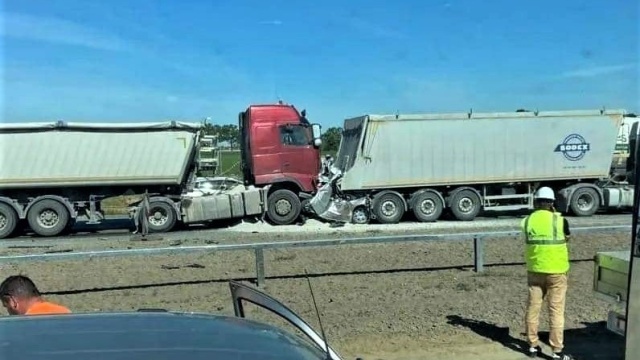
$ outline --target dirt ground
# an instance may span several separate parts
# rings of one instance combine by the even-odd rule
[[[354,358],[395,360],[404,359],[522,359],[522,322],[526,292],[522,242],[517,239],[489,239],[485,249],[487,266],[482,274],[473,273],[473,250],[471,242],[451,242],[362,245],[265,251],[266,291],[290,307],[319,331],[304,270],[308,270],[329,343],[346,359]],[[0,269],[1,277],[21,272],[33,278],[50,299],[64,303],[76,312],[148,308],[233,314],[228,279],[252,281],[255,276],[255,261],[252,252],[236,251],[205,254],[92,259],[45,263],[4,264]],[[566,335],[567,351],[582,359],[622,359],[623,339],[608,333],[604,327],[607,311],[614,306],[595,298],[592,289],[593,267],[592,258],[597,251],[624,250],[629,248],[630,234],[623,233],[576,235],[571,244],[572,265],[567,306]],[[247,241],[251,235],[217,231],[210,236],[209,242]],[[249,317],[273,322],[274,317],[263,310],[249,309]],[[278,235],[279,240],[295,240],[296,236]],[[546,330],[547,318],[545,313],[541,319],[541,329]],[[130,243],[127,236],[121,242]]]

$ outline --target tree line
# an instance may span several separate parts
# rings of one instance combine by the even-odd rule
[[[207,135],[218,135],[218,141],[222,143],[226,143],[230,149],[239,149],[239,139],[240,135],[238,126],[233,124],[226,124],[222,125],[206,123],[204,127],[204,133]],[[330,127],[323,131],[321,136],[322,140],[322,145],[321,150],[324,152],[337,152],[340,142],[342,129],[338,127]]]
[[[230,124],[220,125],[216,124],[206,123],[204,127],[204,133],[207,135],[218,135],[218,142],[225,143],[232,149],[238,149],[239,143],[239,130],[237,125]]]

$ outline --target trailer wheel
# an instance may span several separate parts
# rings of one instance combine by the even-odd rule
[[[47,237],[56,236],[63,232],[68,227],[70,215],[66,207],[58,201],[50,199],[45,199],[37,202],[30,207],[27,216],[29,227],[38,235]]]
[[[4,203],[0,203],[0,239],[7,238],[13,234],[17,226],[18,221],[18,217],[16,213],[12,207]]]
[[[365,206],[361,205],[355,208],[352,213],[352,223],[361,225],[366,224],[368,224],[370,220],[370,215],[368,210]]]
[[[595,189],[588,187],[581,187],[574,192],[571,197],[570,207],[573,213],[578,216],[590,216],[594,214],[598,211],[600,205],[599,202],[600,200],[599,195]]]
[[[300,200],[292,191],[285,189],[280,189],[275,191],[270,195],[268,197],[268,205],[267,214],[270,221],[277,225],[288,225],[293,223],[300,215],[302,207]]]
[[[166,202],[162,201],[151,201],[149,204],[149,216],[148,220],[149,230],[150,233],[162,233],[172,230],[176,222],[176,214],[173,206]]]
[[[388,193],[379,197],[375,202],[374,211],[379,222],[383,224],[394,224],[399,222],[402,218],[404,214],[404,201],[397,195],[393,193]]]
[[[437,194],[430,191],[426,191],[421,193],[416,196],[413,202],[413,212],[415,216],[419,221],[424,222],[432,222],[437,220],[442,214],[444,206],[440,198]]]
[[[455,194],[451,202],[451,210],[453,214],[458,220],[463,221],[470,221],[474,219],[478,215],[480,211],[481,203],[479,196],[472,190],[465,189],[455,193]]]

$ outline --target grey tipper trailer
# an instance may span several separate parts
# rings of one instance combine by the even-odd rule
[[[382,223],[397,223],[406,211],[412,211],[420,221],[436,221],[446,209],[460,220],[472,220],[482,211],[505,211],[531,209],[533,205],[532,195],[539,186],[550,186],[557,192],[557,210],[583,216],[590,216],[599,210],[631,208],[633,200],[633,189],[625,175],[612,175],[612,159],[620,126],[625,115],[625,110],[593,110],[589,111],[564,111],[534,112],[367,115],[344,120],[343,136],[334,165],[343,173],[339,186],[342,192],[352,197],[367,196],[371,198],[371,214]]]
[[[41,236],[55,236],[67,231],[76,223],[98,224],[104,220],[129,218],[131,207],[135,207],[146,191],[150,196],[149,231],[154,232],[170,231],[178,223],[202,223],[218,219],[236,218],[263,214],[264,190],[241,186],[216,195],[204,196],[200,193],[190,191],[198,170],[211,164],[210,159],[201,157],[201,150],[205,150],[210,138],[203,134],[199,123],[164,122],[160,123],[117,123],[109,124],[56,122],[52,123],[0,124],[0,239],[12,236],[25,225]],[[124,211],[111,213],[104,208],[103,200],[122,196]]]

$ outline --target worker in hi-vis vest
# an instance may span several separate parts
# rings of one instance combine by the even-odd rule
[[[540,187],[534,195],[534,211],[523,220],[521,225],[526,243],[526,249],[525,253],[528,279],[528,296],[525,320],[526,328],[526,334],[529,345],[529,356],[534,357],[538,356],[541,352],[538,335],[539,317],[543,302],[548,301],[550,329],[549,343],[552,349],[552,359],[569,360],[574,358],[564,353],[564,316],[567,287],[567,274],[570,267],[567,243],[570,235],[569,225],[567,221],[560,213],[556,212],[554,207],[555,197],[554,191],[548,187]]]

